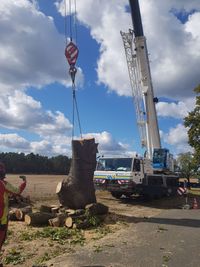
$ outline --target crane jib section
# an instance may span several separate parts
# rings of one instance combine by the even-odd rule
[[[123,40],[125,51],[131,86],[134,103],[136,111],[136,115],[138,127],[140,135],[141,143],[142,147],[145,147],[147,151],[147,157],[152,159],[153,151],[156,148],[161,148],[160,136],[159,131],[155,106],[154,99],[153,90],[150,72],[149,63],[147,52],[146,44],[146,40],[144,36],[133,37],[133,31],[130,29],[128,33],[120,32]]]
[[[147,148],[147,139],[146,122],[147,124],[146,112],[144,104],[144,98],[141,87],[141,76],[136,58],[136,54],[133,51],[133,33],[131,30],[127,33],[121,32],[121,35],[123,40],[125,51],[128,69],[132,92],[133,99],[136,112],[136,117],[140,136],[141,144],[141,146]]]

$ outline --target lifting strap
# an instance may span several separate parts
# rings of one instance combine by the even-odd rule
[[[72,121],[73,125],[72,132],[72,140],[74,136],[75,112],[75,108],[76,110],[79,127],[81,137],[82,139],[82,133],[80,119],[78,108],[78,106],[76,96],[76,92],[75,79],[77,71],[77,68],[75,67],[79,52],[78,48],[73,41],[72,21],[71,1],[72,0],[69,0],[69,24],[70,30],[69,28],[70,36],[70,41],[66,46],[65,51],[65,55],[69,65],[69,73],[71,77],[72,83],[72,96],[73,106]],[[75,35],[75,39],[77,40],[77,36],[76,17],[76,0],[74,0],[75,11],[74,18]],[[67,15],[66,0],[65,1],[65,32],[66,44],[67,42],[67,28],[66,17]]]

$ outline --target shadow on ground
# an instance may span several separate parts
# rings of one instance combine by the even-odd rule
[[[182,208],[186,203],[193,207],[194,202],[194,198],[195,198],[197,202],[199,207],[200,207],[200,196],[195,196],[192,194],[188,194],[187,198],[187,200],[185,196],[178,196],[166,197],[158,199],[149,200],[144,198],[140,196],[133,196],[130,198],[123,197],[123,196],[119,199],[115,199],[112,197],[100,197],[100,199],[105,200],[109,203],[109,202],[113,202],[113,201],[120,204],[124,204],[132,206],[140,206],[153,208],[164,209],[178,209],[176,208],[182,209]]]
[[[200,228],[200,220],[198,219],[175,218],[173,219],[169,218],[165,218],[153,217],[149,218],[143,217],[145,218],[132,216],[121,215],[117,215],[116,222],[131,223],[144,223],[142,222],[149,223],[155,223],[161,225],[170,225],[183,226],[187,227]],[[112,213],[108,216],[111,216],[112,218]]]

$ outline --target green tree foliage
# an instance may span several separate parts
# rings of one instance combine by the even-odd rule
[[[195,159],[192,153],[188,152],[189,153],[185,153],[179,154],[179,155],[177,159],[177,165],[179,166],[181,174],[180,173],[181,177],[186,178],[189,180],[190,177],[195,176],[197,170],[197,166],[195,160]]]
[[[7,171],[7,173],[14,173],[19,174],[23,173],[36,174],[68,174],[70,169],[71,159],[66,156],[61,155],[49,158],[47,157],[32,153],[26,155],[23,153],[14,153],[10,152],[8,153],[0,153],[0,160],[5,163]]]
[[[185,127],[188,127],[188,133],[189,143],[194,149],[194,156],[195,160],[198,165],[199,168],[200,166],[200,94],[200,85],[198,85],[194,90],[197,95],[196,98],[196,103],[193,111],[190,112],[186,118],[185,116],[184,123]]]

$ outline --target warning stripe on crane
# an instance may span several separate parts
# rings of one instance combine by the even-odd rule
[[[78,57],[79,51],[76,45],[72,42],[70,42],[66,47],[65,51],[65,55],[70,66],[75,65]]]

